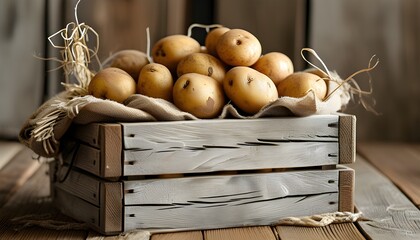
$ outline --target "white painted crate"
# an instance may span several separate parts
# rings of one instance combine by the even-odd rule
[[[52,178],[52,187],[56,204],[63,212],[77,219],[90,223],[93,228],[105,234],[111,234],[138,228],[158,231],[219,228],[254,225],[269,225],[284,217],[309,215],[337,211],[353,211],[353,192],[354,170],[337,165],[354,162],[355,156],[355,117],[350,115],[318,115],[320,116],[282,118],[209,120],[166,122],[99,124],[75,127],[72,136],[73,140],[64,143],[63,158],[72,166],[69,177],[62,183]]]

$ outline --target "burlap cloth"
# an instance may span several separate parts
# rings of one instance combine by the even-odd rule
[[[79,124],[87,124],[97,122],[130,122],[163,121],[200,120],[191,114],[181,111],[173,104],[167,101],[161,99],[153,98],[137,94],[131,96],[122,104],[112,101],[99,99],[89,95],[74,98],[70,100],[72,95],[68,92],[62,92],[44,103],[32,114],[24,124],[19,134],[19,140],[41,157],[55,157],[60,151],[60,140],[65,134],[72,123]],[[314,92],[310,91],[306,96],[299,98],[282,97],[262,108],[259,112],[252,116],[246,115],[239,111],[235,106],[230,103],[226,104],[219,118],[256,118],[290,116],[307,116],[317,114],[330,114],[341,110],[350,101],[350,94],[345,88],[341,87],[326,101],[322,101],[315,97]],[[41,130],[45,133],[43,139],[36,134]],[[335,88],[334,82],[330,82],[329,91]],[[70,105],[72,101],[77,101],[77,104]],[[59,115],[55,120],[54,115]],[[48,126],[50,130],[46,131]]]

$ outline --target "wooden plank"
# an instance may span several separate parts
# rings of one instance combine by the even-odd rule
[[[62,153],[63,157],[68,164],[73,160],[73,165],[79,168],[89,172],[97,176],[108,179],[118,179],[122,174],[122,162],[121,158],[122,152],[122,147],[121,126],[118,124],[98,124],[81,125],[74,125],[71,130],[73,139],[68,140]]]
[[[100,226],[101,222],[100,221],[100,207],[94,206],[94,205],[83,200],[65,191],[55,187],[54,192],[54,199],[53,199],[55,207],[61,211],[64,214],[87,224],[92,228],[98,231],[101,231]]]
[[[372,166],[359,156],[356,162],[350,166],[355,169],[355,203],[358,210],[363,213],[364,217],[370,220],[358,222],[362,230],[372,239],[379,239],[388,240],[399,239],[403,240],[408,239],[412,240],[416,239],[420,239],[420,226],[419,222],[420,216],[420,212],[416,206],[388,179]]]
[[[279,236],[283,240],[292,240],[296,239],[303,240],[311,240],[315,239],[320,240],[365,240],[364,236],[359,232],[356,226],[352,223],[343,223],[339,224],[333,224],[323,227],[307,227],[285,226],[277,226],[275,227]]]
[[[356,117],[353,115],[348,115],[340,114],[339,117],[339,156],[340,164],[346,164],[353,163],[356,158]]]
[[[20,151],[25,147],[21,144],[17,142],[11,141],[0,141],[0,170]]]
[[[315,116],[303,117],[263,118],[259,119],[218,119],[194,121],[147,122],[141,123],[123,123],[124,141],[124,149],[145,149],[154,148],[161,151],[167,149],[183,147],[198,148],[205,146],[213,146],[236,147],[240,144],[258,144],[295,141],[301,141],[338,142],[338,116],[334,115],[313,115]]]
[[[25,148],[14,156],[12,160],[0,170],[0,207],[4,205],[23,184],[38,170],[41,165],[38,161],[32,159],[33,152],[29,149]]]
[[[71,170],[67,178],[63,182],[59,182],[59,180],[62,180],[69,169],[67,166],[63,166],[55,182],[53,183],[55,188],[58,188],[65,191],[90,203],[98,207],[100,206],[100,196],[101,192],[100,190],[101,184],[99,180],[77,171]]]
[[[354,170],[350,169],[346,169],[339,172],[339,189],[340,193],[339,198],[339,211],[344,212],[354,212]]]
[[[121,182],[101,182],[101,214],[100,216],[101,220],[100,224],[101,232],[108,234],[113,234],[122,232],[123,228],[123,193],[122,191],[123,187]]]
[[[207,172],[227,170],[239,170],[300,167],[330,165],[334,165],[340,162],[339,157],[343,157],[343,162],[349,162],[353,153],[339,149],[339,142],[348,145],[342,148],[355,150],[355,146],[347,146],[354,143],[354,134],[346,135],[347,129],[339,135],[339,115],[315,115],[317,116],[252,119],[223,119],[213,120],[141,123],[122,123],[124,135],[124,176],[156,174],[202,172]],[[340,117],[347,120],[341,120],[341,126],[347,128],[354,128],[354,119],[344,115]],[[343,152],[339,156],[339,151]]]
[[[182,232],[166,233],[154,234],[151,236],[151,240],[203,240],[203,233],[200,231],[190,231],[188,232]]]
[[[81,169],[82,169],[91,173],[97,176],[101,176],[101,150],[84,144],[80,143],[80,145],[76,153],[73,151],[69,154],[65,152],[62,153],[65,160],[69,165],[74,157],[73,167],[74,166]],[[75,156],[72,154],[76,154]]]
[[[101,176],[105,178],[117,178],[122,176],[122,163],[121,159],[122,151],[122,130],[120,124],[108,124],[104,125],[101,125],[99,135],[100,139],[101,161]]]
[[[59,231],[41,227],[39,225],[33,224],[29,227],[24,227],[23,225],[29,222],[24,221],[16,222],[18,218],[22,217],[38,221],[42,218],[59,223],[63,226],[64,223],[76,223],[71,219],[58,213],[51,202],[49,188],[48,168],[46,164],[42,164],[34,174],[13,194],[9,200],[0,210],[0,239],[28,240],[31,239],[68,239],[81,240],[86,238],[86,231],[80,230],[74,230],[64,229]]]
[[[246,227],[238,228],[220,229],[208,230],[204,231],[204,240],[223,240],[227,239],[232,240],[276,240],[276,236],[272,230],[269,226],[262,226],[260,227]]]
[[[145,229],[199,229],[222,228],[249,225],[265,225],[270,224],[284,217],[297,216],[303,216],[334,211],[338,211],[338,170],[275,172],[271,173],[255,174],[223,175],[132,181],[124,181],[125,221],[125,231],[136,228]]]
[[[269,145],[263,145],[251,144],[247,146],[227,147],[205,147],[187,150],[185,148],[158,150],[154,149],[148,150],[128,150],[124,151],[124,176],[147,175],[152,175],[176,173],[186,173],[209,172],[232,170],[250,170],[274,168],[284,168],[305,167],[327,165],[334,165],[338,163],[338,143],[334,142],[286,142],[282,143],[269,143]]]
[[[390,179],[394,184],[400,188],[417,207],[420,207],[420,144],[388,143],[363,143],[358,146],[361,155]]]

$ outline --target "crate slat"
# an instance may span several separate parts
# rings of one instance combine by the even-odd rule
[[[240,146],[236,148],[232,148],[214,147],[188,150],[182,149],[175,149],[163,151],[145,150],[141,151],[137,150],[128,150],[124,151],[124,164],[123,168],[125,176],[146,175],[155,175],[165,173],[189,173],[237,170],[265,169],[270,168],[290,168],[329,165],[333,165],[338,163],[338,142],[289,142],[268,145],[250,146]]]
[[[200,229],[226,227],[231,227],[240,225],[268,225],[286,216],[300,216],[328,212],[337,211],[339,203],[339,170],[325,170],[321,171],[309,171],[251,174],[226,175],[148,180],[124,181],[125,221],[125,230],[136,228],[179,229],[187,227],[189,229]]]
[[[173,148],[200,148],[206,146],[236,147],[240,144],[245,144],[250,143],[261,144],[275,142],[304,141],[308,142],[313,141],[325,142],[338,141],[338,125],[339,117],[336,115],[314,115],[316,116],[304,117],[265,118],[257,119],[231,119],[188,121],[181,121],[146,123],[122,123],[124,137],[124,149],[156,149],[156,151],[161,151]]]

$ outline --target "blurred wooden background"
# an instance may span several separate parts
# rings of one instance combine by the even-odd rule
[[[152,43],[165,35],[178,33],[185,34],[189,25],[194,22],[203,23],[219,23],[231,28],[244,28],[256,35],[262,43],[264,52],[277,51],[285,53],[294,61],[296,70],[302,70],[305,66],[300,56],[300,49],[305,46],[315,49],[330,69],[334,69],[344,78],[356,71],[366,67],[371,56],[376,54],[380,61],[379,65],[372,73],[374,91],[373,95],[377,103],[375,109],[382,114],[378,116],[364,110],[360,105],[351,104],[346,111],[355,114],[358,119],[358,140],[405,141],[420,141],[420,113],[417,106],[420,102],[420,80],[417,75],[418,67],[420,63],[420,49],[417,45],[420,39],[420,2],[415,0],[398,1],[388,0],[374,0],[370,1],[354,0],[299,0],[295,1],[279,0],[200,0],[85,0],[79,4],[79,21],[84,22],[93,27],[100,35],[100,49],[99,56],[103,61],[110,53],[123,49],[132,48],[146,51],[146,28],[150,27]],[[58,67],[55,63],[38,60],[33,56],[53,56],[58,53],[46,42],[47,37],[62,28],[69,22],[74,20],[74,7],[77,0],[1,0],[0,5],[0,111],[0,137],[5,138],[14,138],[23,122],[43,101],[61,90],[60,83],[62,76],[60,71],[49,72],[46,70]],[[365,87],[366,77],[362,75],[357,80]],[[197,38],[203,37],[197,32]]]

